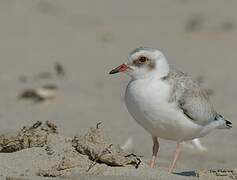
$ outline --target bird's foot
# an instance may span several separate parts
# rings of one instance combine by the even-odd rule
[[[150,168],[154,168],[155,166],[155,162],[156,158],[157,157],[153,156],[149,164]]]
[[[169,173],[173,173],[174,167],[170,167],[168,171]]]

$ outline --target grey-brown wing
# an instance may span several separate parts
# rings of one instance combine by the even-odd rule
[[[208,124],[211,121],[215,119],[216,113],[211,103],[210,102],[209,98],[205,91],[201,89],[199,85],[192,80],[191,77],[186,74],[179,71],[173,69],[168,76],[170,77],[167,79],[170,84],[172,88],[170,99],[170,102],[174,102],[177,103],[178,108],[180,108],[187,117],[191,120],[197,124],[202,125]]]
[[[186,90],[188,91],[184,93],[177,102],[178,106],[183,112],[187,117],[196,123],[200,125],[205,125],[209,123],[211,121],[215,119],[216,113],[213,108],[208,98],[205,94],[204,95],[201,89],[200,91]],[[195,94],[197,93],[198,95]]]

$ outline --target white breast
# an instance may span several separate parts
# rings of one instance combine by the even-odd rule
[[[176,104],[168,102],[169,97],[170,93],[170,86],[166,83],[161,80],[143,79],[133,80],[128,84],[125,95],[125,100],[127,108],[130,113],[133,117],[140,125],[154,136],[157,136],[166,139],[180,141],[196,137],[201,129],[201,127],[195,124],[183,115],[183,113],[178,109]]]

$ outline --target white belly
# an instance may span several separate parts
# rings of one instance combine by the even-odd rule
[[[190,139],[198,137],[200,130],[201,132],[202,127],[196,124],[191,121],[177,108],[176,104],[168,102],[170,91],[169,85],[162,81],[157,81],[154,83],[148,80],[136,80],[130,82],[127,87],[125,95],[125,100],[127,108],[130,113],[133,117],[140,125],[154,136],[157,136],[166,139],[178,141],[190,140]]]

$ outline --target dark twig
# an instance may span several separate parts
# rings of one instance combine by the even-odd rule
[[[40,121],[38,121],[31,127],[35,129],[42,125],[42,122]]]
[[[140,158],[138,158],[138,156],[132,153],[125,156],[126,157],[131,157],[129,156],[135,157],[138,162],[136,163],[135,168],[138,168],[141,162],[142,162]]]
[[[96,125],[96,129],[99,129],[99,127],[102,123],[103,122],[98,122]]]

